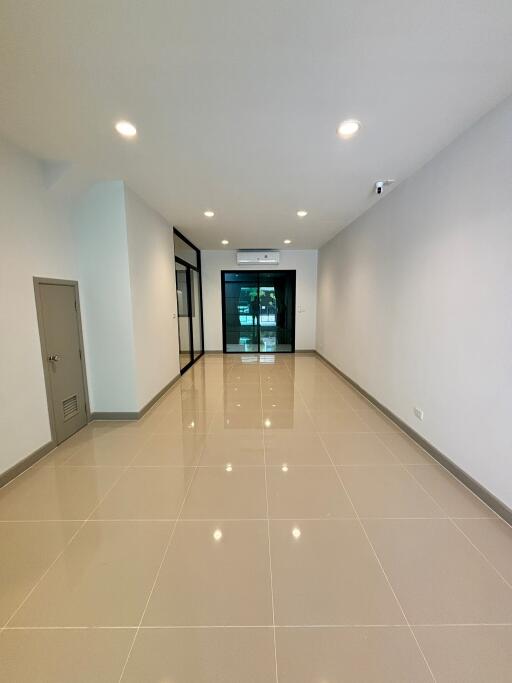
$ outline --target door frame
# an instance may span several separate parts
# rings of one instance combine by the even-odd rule
[[[81,363],[87,423],[91,421],[91,413],[90,409],[83,335],[78,281],[34,276],[33,280],[38,327],[45,384],[47,404],[52,444],[57,445],[57,438],[55,424],[54,403],[47,359],[48,359],[48,352],[46,344],[42,303],[40,285],[57,285],[72,286],[74,289],[76,305],[76,314],[79,335]]]
[[[204,330],[203,307],[202,282],[201,261],[201,251],[185,236],[175,227],[173,227],[173,235],[175,234],[196,252],[197,266],[195,266],[174,254],[174,261],[185,267],[186,267],[187,297],[190,307],[192,306],[191,291],[191,270],[195,270],[198,274],[199,282],[199,293],[201,329],[201,344],[202,352],[195,358],[195,353],[192,315],[189,316],[189,336],[191,348],[190,356],[191,356],[189,363],[180,369],[180,374],[184,374],[188,369],[204,355]],[[178,326],[179,324],[179,310],[178,312]]]
[[[222,325],[223,353],[233,353],[237,354],[242,353],[253,354],[255,353],[262,354],[295,353],[296,315],[296,270],[288,269],[276,269],[272,270],[260,269],[245,269],[234,269],[221,270],[221,292],[222,314]],[[259,275],[263,273],[275,273],[273,272],[283,273],[291,276],[293,281],[292,302],[293,300],[292,335],[291,351],[260,351],[260,323],[258,319],[258,351],[227,351],[226,330],[225,281],[225,274],[251,273],[257,275],[258,287],[258,306],[259,304],[259,290],[260,284],[259,279]]]

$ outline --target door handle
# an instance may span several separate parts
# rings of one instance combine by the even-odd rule
[[[55,354],[53,355],[48,356],[48,360],[52,362],[57,362],[60,360],[60,356],[59,356]]]

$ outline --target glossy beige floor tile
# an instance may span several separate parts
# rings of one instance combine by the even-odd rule
[[[266,517],[266,501],[265,474],[263,468],[238,467],[233,465],[230,471],[223,467],[216,468],[212,467],[198,468],[197,472],[191,485],[182,510],[182,518],[187,519],[253,519]]]
[[[424,465],[408,465],[407,469],[427,492],[431,495],[448,515],[454,517],[487,517],[492,518],[497,516],[486,505],[442,467],[434,464],[426,464]]]
[[[512,528],[505,522],[497,517],[493,519],[457,519],[455,523],[469,538],[474,545],[484,554],[493,565],[504,577],[512,586]]]
[[[323,433],[370,432],[372,431],[371,427],[364,421],[359,416],[355,411],[350,409],[346,410],[338,411],[333,410],[327,411],[311,411],[311,415],[317,431]]]
[[[143,625],[159,626],[272,625],[272,608],[267,523],[263,521],[220,522],[182,522],[178,523],[144,618]]]
[[[117,520],[164,520],[177,518],[195,471],[193,468],[154,468],[137,467],[127,469],[101,503],[93,514],[92,519]]]
[[[87,518],[119,477],[122,471],[120,468],[90,468],[74,467],[50,468],[32,468],[0,490],[0,520],[83,520]]]
[[[280,628],[276,631],[279,683],[312,683],[346,681],[352,683],[432,683],[432,678],[408,627],[381,627],[335,628]]]
[[[25,630],[5,631],[0,634],[0,680],[12,683],[111,683],[118,680],[133,637],[133,631],[124,629],[70,629],[62,630],[52,629],[50,630]]]
[[[481,555],[449,520],[366,520],[364,525],[410,622],[414,624],[441,624],[510,623],[512,619],[512,591]]]
[[[297,393],[295,385],[292,380],[284,381],[272,383],[261,383],[261,392],[262,396],[273,397],[290,397]],[[299,396],[302,394],[298,394]]]
[[[235,466],[256,467],[264,465],[264,457],[263,436],[262,432],[248,435],[242,434],[233,434],[228,431],[218,434],[210,434],[205,437],[204,446],[199,464],[202,466],[218,466],[225,467],[231,465]]]
[[[263,411],[263,418],[262,423],[266,434],[277,432],[302,433],[311,433],[315,431],[315,427],[308,412],[304,411],[267,409]]]
[[[385,417],[383,413],[374,408],[367,409],[358,409],[358,414],[370,427],[373,432],[381,433],[398,432],[398,428],[394,422]]]
[[[160,629],[142,629],[139,633],[121,683],[170,683],[175,681],[181,683],[276,683],[273,628],[256,628]]]
[[[79,532],[41,581],[14,617],[10,626],[131,626],[138,625],[172,527],[172,523],[144,522],[88,522]]]
[[[0,627],[4,625],[58,555],[65,547],[78,528],[80,523],[76,522],[1,522],[0,527]]]
[[[424,450],[403,433],[390,433],[379,433],[379,437],[399,460],[405,464],[431,464],[435,462]]]
[[[324,467],[300,467],[286,466],[284,467],[267,469],[269,516],[274,519],[307,519],[330,518],[353,518],[355,514],[352,506],[339,481],[334,468]]]
[[[356,520],[327,521],[270,521],[271,552],[276,624],[281,625],[324,625],[401,624],[405,621],[368,541]]]
[[[351,409],[346,400],[339,394],[336,393],[327,395],[323,394],[312,397],[306,394],[304,401],[308,409],[312,411],[331,411],[335,410],[346,411]]]
[[[156,434],[182,433],[193,434],[204,434],[208,432],[214,413],[199,411],[179,410],[175,410],[163,416],[156,422],[151,431]]]
[[[464,627],[449,626],[445,627],[417,627],[413,630],[429,662],[437,683],[509,683],[512,678],[512,626],[474,626]]]
[[[265,455],[267,466],[281,466],[285,464],[297,466],[324,466],[331,467],[332,463],[325,449],[319,436],[313,433],[283,433],[276,430],[271,431],[265,431]]]
[[[271,414],[276,410],[279,411],[296,411],[303,412],[307,410],[306,404],[302,399],[299,394],[293,393],[279,395],[271,394],[263,394],[261,400],[262,408],[264,412]]]
[[[338,472],[360,517],[390,518],[397,517],[442,517],[447,516],[436,502],[426,493],[405,468],[400,465],[388,466],[339,467]]]
[[[146,441],[146,437],[141,435],[132,433],[128,434],[117,434],[104,436],[79,446],[66,462],[66,465],[75,466],[98,467],[125,466],[130,463],[141,449]]]
[[[229,397],[225,397],[221,403],[217,408],[215,412],[218,413],[223,413],[230,414],[238,412],[247,413],[252,411],[261,412],[262,405],[261,395],[257,392],[256,395],[250,395],[238,396],[234,398]]]
[[[328,366],[313,355],[205,355],[139,421],[92,422],[0,492],[0,626],[0,679],[5,681],[149,683],[321,683],[362,682],[510,683],[512,615],[512,530]],[[403,612],[416,632],[416,642]]]
[[[216,413],[210,425],[209,433],[223,433],[235,430],[260,430],[262,427],[261,407],[259,410],[245,411],[235,409],[231,411],[225,411]]]
[[[206,438],[206,436],[201,434],[173,433],[175,434],[154,434],[150,436],[131,463],[131,466],[138,467],[154,466],[159,467],[189,467],[197,465],[200,459]]]
[[[322,440],[324,445],[336,465],[387,465],[398,464],[398,460],[380,439],[375,434],[367,433],[323,433]]]

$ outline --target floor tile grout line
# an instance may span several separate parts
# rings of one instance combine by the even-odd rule
[[[317,629],[349,629],[354,628],[361,629],[398,628],[409,630],[409,626],[405,623],[358,623],[320,624],[316,623],[306,624],[276,624],[275,627],[271,624],[185,624],[172,625],[167,624],[147,625],[87,625],[34,626],[13,626],[4,628],[3,631],[56,631],[119,630],[140,631],[163,630],[179,630],[236,629]],[[448,623],[411,623],[410,628],[416,628],[501,628],[512,629],[512,622],[450,622]]]
[[[141,627],[143,621],[162,569],[174,536],[187,497],[197,472],[197,467],[196,467],[184,495],[177,517],[172,525],[166,545],[164,549],[161,561],[159,565],[151,588],[145,605],[140,618],[138,626],[135,633],[122,668],[118,681],[118,683],[121,683]]]
[[[265,431],[263,428],[263,447],[264,469],[266,504],[267,530],[267,536],[269,563],[270,581],[273,633],[274,655],[275,677],[276,683],[279,683],[278,661],[277,654],[277,643],[275,617],[275,609],[274,588],[272,568],[271,540],[270,535],[269,501],[268,492],[268,485],[266,459],[266,440]],[[261,379],[260,375],[260,395],[262,415],[262,422],[263,420],[263,401]]]
[[[404,609],[401,604],[395,591],[378,555],[360,518],[358,512],[340,475],[329,452],[328,455],[331,460],[335,473],[353,509],[357,521],[376,559],[384,577],[392,593],[413,638],[417,646],[418,650],[430,673],[432,680],[436,683],[436,679],[430,665],[410,624]],[[319,437],[325,449],[327,450],[326,445],[320,433]]]
[[[100,499],[91,511],[89,515],[79,526],[69,539],[68,541],[36,582],[32,588],[7,620],[0,630],[0,635],[4,629],[13,619],[41,583],[45,577],[71,544],[80,532],[85,526],[95,512],[118,483],[128,468],[127,466],[121,469],[119,475],[105,493]],[[137,450],[132,459],[133,460],[137,456],[139,451]]]

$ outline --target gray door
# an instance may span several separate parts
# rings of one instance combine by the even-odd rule
[[[39,295],[41,322],[41,332],[44,336],[45,361],[47,368],[46,376],[49,383],[49,394],[54,421],[57,443],[61,442],[87,424],[86,400],[79,321],[74,284],[53,284],[39,283]]]

